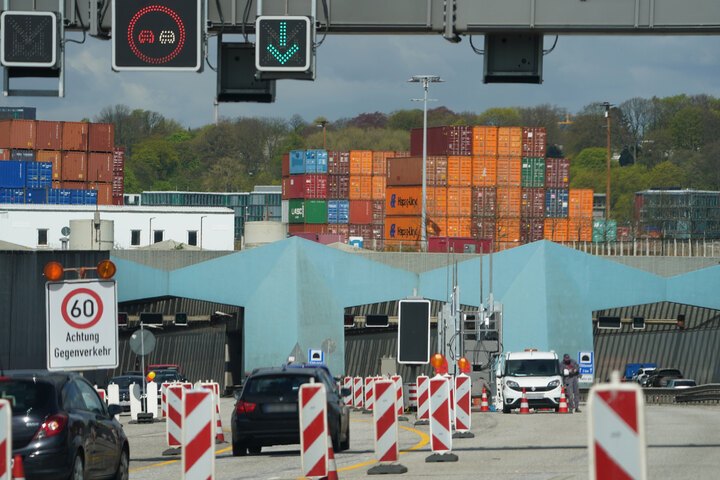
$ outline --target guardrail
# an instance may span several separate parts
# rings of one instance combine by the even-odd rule
[[[670,404],[720,404],[720,384],[707,384],[685,389],[661,388],[642,388],[645,398],[645,403],[649,405]],[[580,391],[581,401],[586,401],[588,395],[589,389],[583,387]]]

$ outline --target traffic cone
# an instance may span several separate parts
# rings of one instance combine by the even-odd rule
[[[561,393],[558,410],[558,413],[569,413],[566,397],[565,393],[564,386],[561,386]]]
[[[23,469],[22,457],[19,455],[15,455],[13,459],[12,479],[21,480],[25,480],[24,467]]]
[[[328,433],[328,440],[327,438],[328,446],[328,474],[326,477],[322,477],[321,480],[339,480],[332,444],[332,438]]]
[[[523,388],[520,409],[519,413],[522,414],[526,413],[530,413],[529,408],[529,407],[526,395],[525,388]]]
[[[489,408],[486,390],[486,386],[483,386],[481,402],[481,406],[480,411],[483,412],[490,412]]]

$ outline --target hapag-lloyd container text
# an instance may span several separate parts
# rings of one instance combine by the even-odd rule
[[[421,235],[420,218],[419,216],[393,216],[395,217],[386,216],[385,223],[385,230],[384,235],[386,240],[402,240],[415,241],[420,240]]]
[[[422,187],[389,187],[386,189],[385,208],[385,214],[389,216],[400,215],[420,215],[422,207]]]

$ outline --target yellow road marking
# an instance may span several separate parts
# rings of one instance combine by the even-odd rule
[[[159,467],[179,462],[182,460],[177,459],[175,460],[171,460],[164,462],[156,464],[130,469],[129,472],[134,472],[143,470],[156,467]],[[216,455],[230,451],[233,447],[228,447],[215,452]]]

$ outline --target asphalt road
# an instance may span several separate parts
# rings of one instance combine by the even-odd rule
[[[399,478],[463,479],[470,478],[516,479],[581,479],[589,477],[587,412],[563,415],[541,412],[528,415],[492,413],[473,413],[472,428],[475,438],[453,440],[453,452],[460,458],[454,463],[426,463],[425,459],[431,454],[427,426],[413,426],[413,416],[408,416],[411,422],[400,422],[399,443],[401,454],[399,463],[408,468],[408,473],[401,475],[383,475],[386,479]],[[646,406],[648,478],[715,478],[720,464],[720,409],[716,406],[653,406]],[[301,479],[299,445],[267,447],[258,456],[232,457],[230,443],[216,445],[215,479]],[[163,456],[162,452],[167,449],[164,422],[149,424],[128,424],[129,417],[123,416],[121,421],[130,440],[131,456],[130,479],[173,480],[180,478],[180,458]],[[375,464],[371,416],[353,411],[351,425],[351,449],[336,455],[339,478],[365,478],[369,468]],[[226,440],[230,441],[229,422],[233,399],[221,399],[221,413]]]

